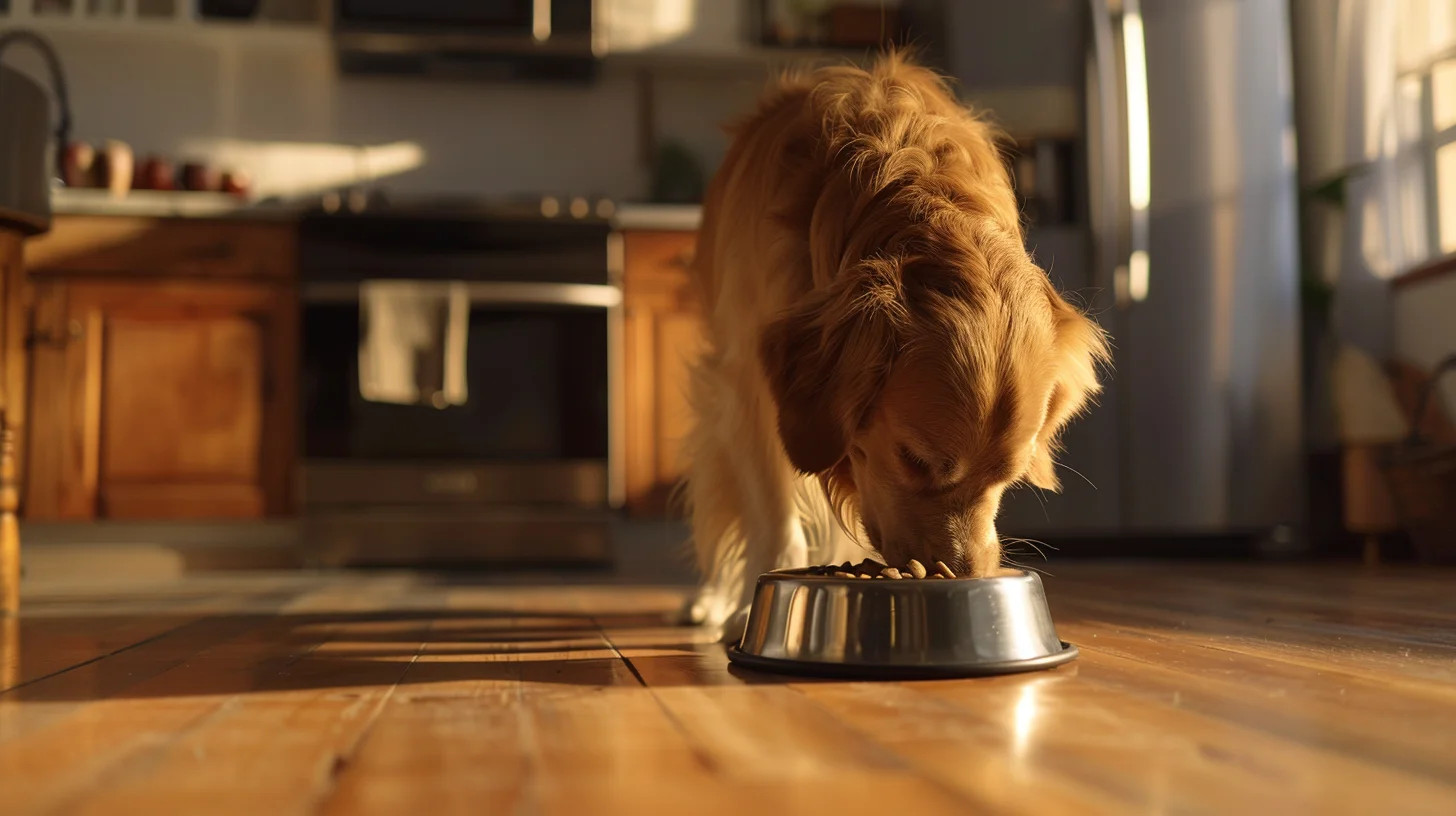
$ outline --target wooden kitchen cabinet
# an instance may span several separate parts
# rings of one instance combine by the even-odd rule
[[[690,422],[687,394],[688,363],[702,350],[703,336],[700,308],[691,286],[689,268],[697,233],[670,231],[631,231],[624,234],[624,293],[625,309],[624,378],[626,385],[626,480],[628,514],[641,518],[677,516],[680,509],[669,500],[682,477],[681,446]]]
[[[33,286],[31,349],[32,388],[23,512],[29,519],[234,519],[281,515],[289,511],[295,445],[297,326],[292,229],[290,225],[110,218],[106,219],[58,219],[55,231],[26,253]]]

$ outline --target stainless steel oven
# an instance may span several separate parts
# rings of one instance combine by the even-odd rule
[[[320,214],[303,220],[300,247],[302,318],[302,504],[310,560],[327,565],[397,565],[604,562],[610,559],[610,521],[622,502],[620,248],[605,218],[544,216],[540,207],[417,206],[352,214]],[[367,353],[384,331],[378,299],[382,286],[413,294],[439,292],[442,320],[449,322],[448,364],[456,368],[452,388],[416,349],[399,349],[420,379],[434,384],[421,391],[407,378],[407,396],[384,398],[370,392],[376,374]]]

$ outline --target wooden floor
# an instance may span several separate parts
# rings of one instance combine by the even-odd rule
[[[1083,649],[1073,664],[1040,674],[962,681],[871,683],[791,681],[730,670],[721,649],[661,623],[679,597],[668,589],[446,587],[410,576],[214,578],[152,587],[33,587],[22,618],[0,622],[0,813],[386,813],[390,814],[783,813],[1456,813],[1456,572],[1297,568],[1071,566],[1047,581],[1060,634]]]

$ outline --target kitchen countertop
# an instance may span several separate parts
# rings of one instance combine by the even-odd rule
[[[205,576],[152,584],[118,583],[114,575],[73,583],[28,582],[21,614],[0,624],[0,779],[7,813],[75,812],[560,813],[1231,813],[1456,813],[1456,607],[1449,569],[1185,564],[1056,563],[1046,585],[1059,635],[1081,647],[1080,658],[1055,670],[991,678],[911,682],[826,682],[738,671],[702,632],[665,625],[682,592],[662,587],[483,586],[407,573],[293,573]]]
[[[52,210],[58,215],[105,216],[148,218],[181,218],[290,221],[298,219],[307,209],[302,203],[251,203],[223,193],[163,192],[144,190],[132,191],[119,198],[104,190],[82,189],[58,189],[52,191]]]
[[[224,194],[133,191],[122,197],[114,197],[104,190],[53,190],[52,207],[56,214],[175,218],[203,218],[249,220],[293,220],[302,216],[311,204],[298,203],[248,203]],[[697,205],[647,204],[626,203],[619,206],[612,220],[615,227],[622,230],[665,231],[695,231],[701,219],[701,207]]]
[[[702,212],[700,205],[655,204],[623,204],[618,210],[613,219],[614,225],[619,229],[625,230],[680,231],[696,231],[700,225]]]

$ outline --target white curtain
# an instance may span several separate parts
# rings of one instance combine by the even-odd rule
[[[1351,186],[1346,211],[1354,241],[1348,242],[1350,271],[1388,279],[1435,255],[1429,236],[1435,225],[1428,223],[1428,176],[1423,114],[1421,76],[1436,58],[1456,44],[1456,0],[1341,0],[1336,73],[1344,78],[1345,98],[1346,167],[1367,167]]]
[[[1324,168],[1325,175],[1343,169],[1356,169],[1347,184],[1344,214],[1326,228],[1324,244],[1329,250],[1322,264],[1327,279],[1338,285],[1334,322],[1341,339],[1383,359],[1391,353],[1391,309],[1388,280],[1433,256],[1428,206],[1427,146],[1423,129],[1422,70],[1456,43],[1456,0],[1337,0],[1332,82],[1317,90],[1332,91],[1331,122],[1305,122],[1305,133],[1319,140],[1323,134],[1309,134],[1311,127],[1330,127],[1340,134],[1326,154],[1339,166]]]
[[[1351,347],[1375,359],[1391,359],[1396,348],[1390,280],[1433,254],[1427,192],[1428,178],[1422,116],[1421,68],[1456,45],[1456,0],[1292,0],[1295,47],[1301,178],[1307,191],[1351,170],[1342,208],[1316,204],[1305,210],[1305,262],[1323,281],[1336,287],[1329,334],[1316,328],[1311,335],[1308,432],[1315,445],[1336,441],[1332,371],[1342,350]],[[1456,82],[1452,82],[1447,102],[1448,110],[1456,111]],[[1456,218],[1455,203],[1448,217]]]

